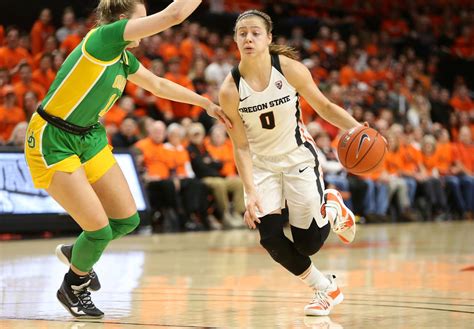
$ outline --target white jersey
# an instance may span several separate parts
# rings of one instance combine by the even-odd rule
[[[301,119],[301,112],[298,93],[293,86],[291,86],[283,74],[281,69],[278,55],[272,55],[272,68],[270,80],[268,86],[261,92],[254,91],[240,74],[237,66],[232,71],[233,77],[238,89],[240,101],[238,110],[244,124],[250,149],[253,154],[264,156],[275,156],[289,153],[293,151],[303,144],[308,148],[308,143],[314,146],[314,142],[307,130]]]

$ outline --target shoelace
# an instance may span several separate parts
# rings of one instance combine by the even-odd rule
[[[92,268],[91,271],[89,272],[89,276],[92,280],[93,279],[96,277],[96,273]]]
[[[84,308],[89,309],[94,308],[95,306],[92,301],[90,295],[91,293],[87,290],[89,289],[84,289],[80,290],[75,290],[73,291],[76,296],[80,301]]]
[[[324,292],[320,291],[315,291],[315,295],[311,303],[313,304],[317,304],[326,309],[330,307],[330,303],[328,295]]]
[[[346,227],[346,225],[348,221],[347,219],[343,221],[340,220],[340,217],[338,211],[337,213],[337,208],[334,207],[326,204],[326,208],[328,208],[328,207],[336,210],[336,217],[334,218],[332,227],[333,231],[338,232],[343,231]]]

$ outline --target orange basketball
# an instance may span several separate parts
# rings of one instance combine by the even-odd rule
[[[343,134],[340,139],[338,145],[338,152],[339,160],[344,167],[350,172],[354,174],[366,174],[374,171],[380,167],[383,163],[384,158],[387,151],[387,145],[385,139],[375,130],[366,126],[363,126],[351,129]]]

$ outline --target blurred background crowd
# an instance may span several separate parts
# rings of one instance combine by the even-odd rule
[[[316,83],[327,97],[347,110],[360,122],[366,121],[381,132],[389,142],[389,151],[382,169],[365,177],[348,174],[337,160],[336,147],[341,131],[324,121],[301,99],[302,118],[319,147],[326,186],[338,188],[358,217],[369,222],[473,219],[474,211],[474,149],[472,141],[474,130],[474,4],[470,1],[457,0],[369,1],[358,0],[290,1],[242,1],[208,0],[190,20],[160,34],[142,40],[140,46],[132,51],[142,64],[156,74],[196,91],[217,103],[219,86],[240,57],[231,30],[239,12],[254,8],[266,11],[273,18],[275,26],[273,41],[278,44],[287,44],[298,50],[301,60],[311,72]],[[102,119],[112,145],[133,152],[153,210],[153,223],[157,231],[175,231],[241,227],[244,208],[242,185],[233,162],[232,146],[224,127],[214,121],[201,108],[158,98],[129,82],[123,95]],[[0,25],[0,148],[23,148],[27,123],[46,93],[63,61],[95,24],[94,12],[78,16],[78,7],[66,7],[58,19],[48,7],[40,10],[35,21],[28,22],[29,29],[12,25]]]

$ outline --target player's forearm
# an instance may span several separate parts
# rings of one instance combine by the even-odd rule
[[[234,146],[234,154],[236,165],[239,175],[242,180],[244,187],[245,193],[252,193],[256,191],[256,189],[253,181],[252,168],[252,164],[250,152],[248,147],[244,148],[245,147],[238,147]]]
[[[174,25],[181,24],[188,16],[192,14],[202,1],[200,0],[176,0],[163,10],[155,14],[132,20],[128,23],[124,33],[124,39],[131,41],[136,40],[156,34]]]
[[[318,114],[320,114],[322,118],[339,128],[345,131],[357,126],[362,125],[354,119],[348,112],[339,106],[333,103],[329,102],[324,106],[318,109]]]
[[[153,93],[158,97],[168,99],[174,101],[195,105],[207,109],[212,103],[210,100],[180,85],[166,79],[159,78],[159,84],[154,85]]]

